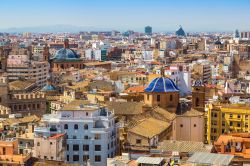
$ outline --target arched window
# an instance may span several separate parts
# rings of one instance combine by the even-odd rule
[[[86,116],[88,116],[88,112],[86,112]]]
[[[74,129],[78,129],[78,125],[76,123],[74,126]]]
[[[68,125],[66,123],[64,126],[64,129],[68,129]]]
[[[200,103],[198,96],[196,99],[196,107],[200,106],[200,104],[199,101]]]
[[[157,102],[160,102],[160,95],[157,95]]]
[[[173,95],[171,93],[170,97],[170,101],[173,101]]]
[[[88,125],[86,123],[84,126],[85,131],[86,130],[88,130]]]

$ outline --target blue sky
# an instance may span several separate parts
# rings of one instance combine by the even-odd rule
[[[185,30],[190,31],[229,30],[233,30],[237,28],[241,30],[249,30],[250,26],[250,0],[0,0],[0,29],[14,27],[24,27],[47,26],[63,24],[67,25],[95,27],[100,29],[105,28],[122,30],[131,29],[139,30],[143,31],[143,27],[147,25],[151,25],[155,31],[169,31],[177,29],[179,25],[183,26]]]

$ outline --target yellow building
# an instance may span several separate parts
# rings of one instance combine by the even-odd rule
[[[250,105],[240,104],[208,104],[210,105],[206,105],[207,117],[207,139],[208,143],[211,143],[217,140],[220,135],[224,133],[243,132],[250,132],[249,124],[250,122],[250,118],[249,120],[250,114]]]

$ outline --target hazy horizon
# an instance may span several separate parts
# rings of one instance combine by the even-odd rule
[[[81,27],[92,28],[98,30],[118,30],[120,31],[133,30],[142,32],[147,25],[152,26],[154,32],[169,32],[177,30],[180,24],[182,25],[185,31],[190,32],[202,31],[206,32],[217,31],[234,31],[235,29],[246,30],[250,27],[250,22],[247,21],[250,15],[250,0],[241,0],[237,1],[231,0],[223,0],[219,1],[213,0],[206,1],[192,0],[188,1],[184,0],[173,1],[159,0],[105,0],[107,1],[99,0],[84,1],[74,0],[47,0],[37,1],[27,0],[23,1],[19,0],[2,0],[0,8],[0,21],[1,19],[0,30],[4,31],[18,30],[27,28],[27,30],[37,28],[52,28],[58,25],[63,25],[67,27],[66,29],[73,28],[72,31],[79,30],[76,28],[83,28]],[[58,27],[58,29],[64,28],[66,27]]]

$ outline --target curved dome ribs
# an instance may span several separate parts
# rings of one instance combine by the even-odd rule
[[[153,79],[150,84],[149,84],[145,90],[145,92],[175,92],[179,91],[178,87],[175,84],[170,78],[159,77],[154,79]]]

